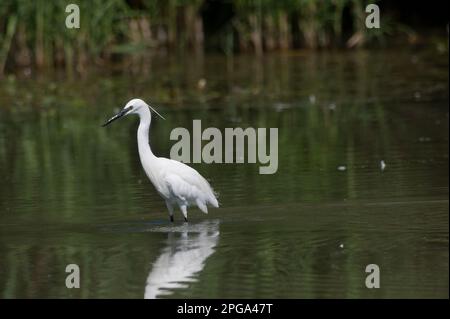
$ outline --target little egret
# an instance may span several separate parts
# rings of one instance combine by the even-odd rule
[[[136,114],[141,118],[137,132],[138,150],[141,163],[148,177],[158,192],[165,200],[170,217],[170,221],[174,222],[173,213],[173,206],[177,204],[184,216],[185,221],[187,222],[187,208],[195,204],[202,212],[207,213],[207,205],[215,207],[219,207],[218,202],[210,185],[196,170],[178,161],[161,157],[156,157],[151,150],[149,143],[149,132],[151,121],[151,114],[150,109],[163,119],[164,119],[156,110],[140,99],[131,99],[122,110],[102,125],[105,126],[122,117],[131,114]]]

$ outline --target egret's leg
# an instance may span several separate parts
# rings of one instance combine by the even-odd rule
[[[185,222],[189,221],[187,219],[187,206],[185,205],[180,205],[180,209],[184,216],[184,217]]]
[[[165,201],[166,203],[166,205],[169,212],[170,217],[170,221],[173,222],[174,222],[173,211],[173,207],[171,203],[167,200]]]

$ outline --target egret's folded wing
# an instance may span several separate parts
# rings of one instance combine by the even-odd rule
[[[170,171],[166,177],[167,185],[174,191],[174,195],[193,196],[196,198],[202,198],[205,203],[208,203],[218,208],[218,203],[213,190],[207,180],[194,169],[183,163],[173,160],[169,160]]]
[[[168,174],[165,180],[170,191],[174,197],[180,199],[178,200],[186,201],[192,198],[195,198],[199,196],[199,190],[196,186],[185,181],[185,179],[179,175],[173,174]]]

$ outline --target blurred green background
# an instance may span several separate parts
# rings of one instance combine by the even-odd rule
[[[139,60],[151,59],[153,55],[184,51],[205,52],[219,52],[226,55],[245,52],[259,55],[273,51],[283,51],[302,48],[315,49],[345,48],[386,46],[391,44],[420,46],[429,45],[442,52],[448,51],[446,5],[438,1],[425,6],[419,1],[394,1],[332,0],[321,1],[307,0],[166,0],[141,0],[77,1],[81,13],[79,29],[68,29],[64,27],[67,14],[65,10],[70,1],[37,1],[4,0],[0,5],[0,74],[20,68],[65,68],[67,72],[83,73],[94,66],[104,67],[108,64],[121,62],[122,67],[136,66]],[[380,6],[382,28],[367,29],[365,25],[366,14],[365,9],[368,3],[376,3]]]

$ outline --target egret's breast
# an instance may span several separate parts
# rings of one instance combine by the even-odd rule
[[[143,167],[146,174],[150,181],[153,185],[158,193],[163,197],[165,198],[169,198],[169,191],[167,186],[165,182],[164,181],[164,175],[159,172],[158,172],[157,168],[149,167],[150,166],[143,163]]]

